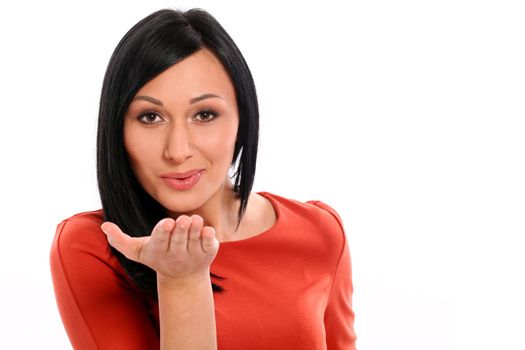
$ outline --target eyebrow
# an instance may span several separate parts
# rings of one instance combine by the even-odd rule
[[[225,100],[220,96],[212,93],[206,93],[204,94],[190,99],[190,104],[194,104],[203,100],[211,98],[217,98]],[[163,105],[162,101],[159,100],[150,96],[142,95],[138,95],[140,96],[136,96],[133,100],[144,100],[160,106],[164,106]]]
[[[193,104],[206,99],[212,98],[216,98],[223,99],[221,96],[211,93],[206,93],[204,94],[190,99],[190,104]]]
[[[149,96],[141,95],[140,96],[136,96],[133,100],[144,100],[160,106],[163,106],[163,103],[159,100]]]

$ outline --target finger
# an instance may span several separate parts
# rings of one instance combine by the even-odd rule
[[[151,242],[156,250],[162,251],[166,251],[169,249],[171,233],[174,227],[175,222],[172,218],[166,218],[159,221],[155,226],[152,231],[151,236]]]
[[[172,233],[170,243],[170,249],[174,249],[178,251],[186,251],[186,248],[188,240],[188,230],[191,224],[191,219],[185,215],[181,215],[176,219],[175,223],[175,227]]]
[[[137,238],[131,237],[123,232],[119,227],[119,226],[111,222],[105,222],[100,226],[102,230],[106,235],[109,243],[116,249],[129,259],[139,262],[140,254],[142,248],[145,242],[150,237],[139,237]]]
[[[201,233],[202,238],[201,241],[202,249],[205,253],[210,254],[215,254],[218,250],[219,246],[219,242],[216,237],[214,228],[210,227],[211,226],[207,226],[202,229],[202,235]]]
[[[188,252],[193,253],[202,252],[201,237],[201,233],[203,226],[203,220],[200,216],[196,215],[191,215],[191,226],[189,230],[188,237]]]

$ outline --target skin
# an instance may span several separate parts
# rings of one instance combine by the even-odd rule
[[[108,222],[102,224],[102,229],[106,234],[111,245],[121,252],[129,259],[145,264],[157,272],[157,284],[159,307],[160,335],[160,350],[189,349],[206,349],[213,350],[217,349],[216,331],[213,296],[209,271],[209,267],[218,251],[219,243],[215,236],[214,228],[208,227],[203,227],[203,220],[197,214],[190,217],[182,215],[176,220],[169,218],[161,220],[155,227],[149,237],[133,238],[122,232],[118,226]]]
[[[237,230],[237,213],[240,204],[234,193],[228,173],[232,160],[239,122],[235,92],[228,75],[216,57],[206,49],[202,49],[169,68],[146,84],[137,92],[126,113],[124,123],[124,143],[132,169],[143,188],[166,209],[167,218],[160,220],[149,236],[135,238],[125,234],[115,223],[105,222],[101,226],[111,245],[130,259],[146,265],[156,271],[159,303],[161,349],[217,349],[213,295],[210,277],[210,266],[219,249],[219,242],[244,239],[267,230],[276,220],[275,212],[269,201],[256,194],[250,194],[246,212]],[[194,169],[204,170],[199,180],[190,190],[177,190],[170,187],[160,178],[161,174],[190,171]]]
[[[232,161],[239,120],[235,92],[227,73],[214,55],[209,50],[201,50],[176,64],[142,87],[138,92],[129,107],[124,120],[124,140],[131,166],[139,182],[150,195],[165,207],[168,216],[175,218],[182,214],[196,214],[207,220],[207,224],[214,227],[222,235],[234,231],[237,217],[234,210],[239,205],[232,191],[233,187],[227,173]],[[182,191],[173,190],[159,177],[163,174],[174,172],[183,172],[195,169],[204,169],[198,184],[190,190]],[[152,98],[163,105],[152,103]]]

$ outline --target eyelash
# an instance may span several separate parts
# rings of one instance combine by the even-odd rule
[[[148,112],[141,114],[138,118],[138,120],[145,124],[150,124],[148,125],[155,124],[155,122],[148,122],[143,120],[143,118],[148,117],[146,116],[151,116],[160,117],[157,113],[153,112]]]
[[[195,116],[195,117],[199,115],[211,115],[211,118],[204,120],[201,121],[203,122],[208,122],[212,121],[218,117],[219,115],[219,114],[211,110],[200,110]]]
[[[219,116],[219,114],[211,110],[201,110],[193,117],[195,118],[200,115],[207,115],[212,117],[208,119],[202,120],[200,121],[205,123],[213,121],[214,120]],[[161,118],[159,114],[155,112],[148,112],[141,114],[138,118],[138,120],[145,124],[151,125],[159,123],[154,121],[150,122],[144,121],[144,118],[148,116],[153,116]]]

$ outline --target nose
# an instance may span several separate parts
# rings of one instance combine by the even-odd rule
[[[165,150],[165,157],[169,159],[178,164],[183,163],[187,158],[191,157],[193,152],[192,149],[190,137],[188,133],[187,125],[181,124],[173,126],[168,135]]]

